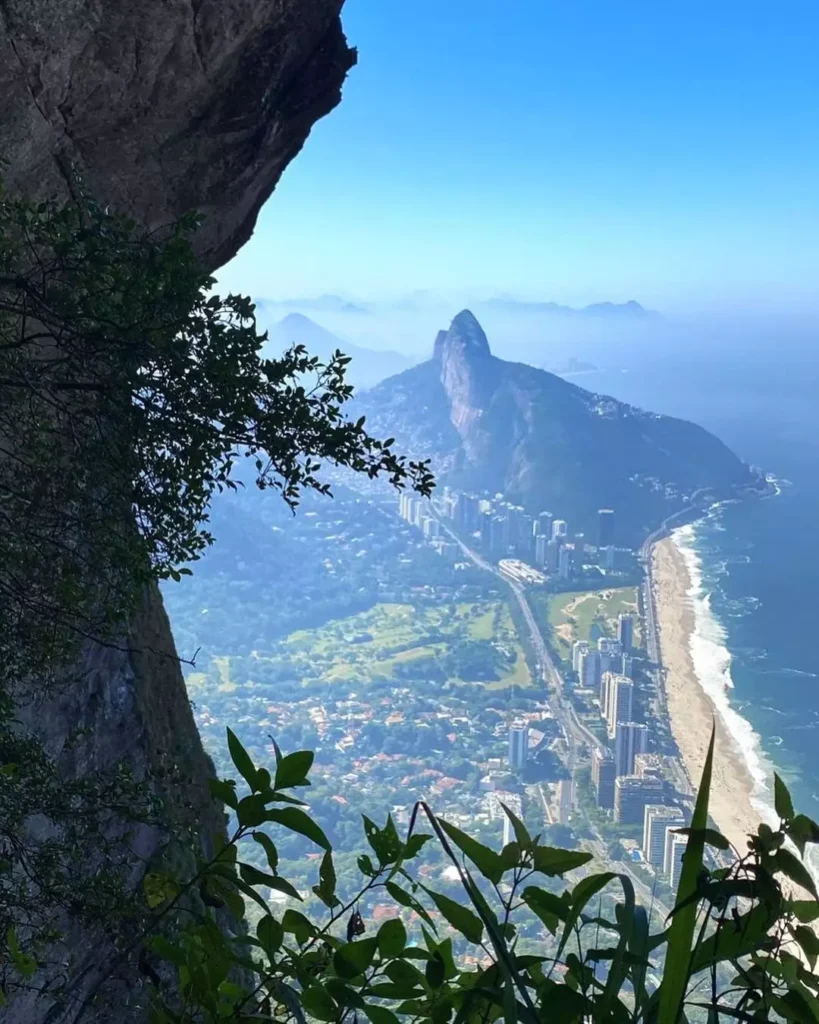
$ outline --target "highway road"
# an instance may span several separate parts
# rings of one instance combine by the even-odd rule
[[[526,622],[532,645],[541,667],[543,681],[551,688],[554,695],[552,709],[564,732],[568,749],[567,768],[573,773],[578,757],[578,748],[585,744],[593,749],[601,746],[599,739],[581,722],[565,691],[564,681],[549,651],[522,585],[501,573],[498,569],[469,547],[443,521],[439,520],[441,527],[459,546],[463,552],[475,565],[499,578],[512,590]]]

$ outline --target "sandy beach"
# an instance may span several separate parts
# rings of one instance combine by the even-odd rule
[[[695,674],[688,642],[694,627],[694,611],[688,593],[690,586],[689,574],[681,554],[669,537],[653,547],[653,580],[662,660],[666,670],[666,688],[671,727],[689,776],[695,789],[699,784],[714,717],[713,703],[701,687]],[[753,781],[742,757],[720,719],[716,716],[715,754],[709,807],[711,816],[716,825],[740,852],[746,852],[746,834],[755,832],[760,818],[752,804]]]

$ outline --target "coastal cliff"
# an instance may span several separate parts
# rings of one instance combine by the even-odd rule
[[[205,215],[194,245],[206,268],[213,271],[236,253],[252,232],[257,214],[316,122],[339,102],[343,80],[355,59],[339,24],[342,0],[169,0],[161,5],[142,0],[5,0],[0,6],[0,152],[4,190],[30,198],[71,196],[79,184],[98,200],[149,229],[161,228],[194,209]],[[148,865],[166,846],[170,827],[197,830],[205,845],[224,827],[224,816],[207,789],[212,768],[197,735],[172,635],[158,589],[150,588],[119,645],[86,644],[71,687],[42,701],[34,681],[21,703],[18,716],[35,731],[65,777],[108,771],[124,761],[137,779],[148,780],[162,810],[159,823],[140,825],[121,843],[130,885],[137,887]],[[142,977],[131,963],[117,959],[114,944],[102,928],[79,927],[69,917],[59,923],[66,936],[50,966],[38,973],[38,985],[61,990],[60,998],[34,993],[0,1011],[0,1020],[55,1023],[74,1020],[127,1023],[147,1020]],[[106,838],[119,835],[113,823]]]

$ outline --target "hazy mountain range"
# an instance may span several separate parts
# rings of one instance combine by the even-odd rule
[[[268,328],[268,340],[264,354],[277,355],[292,345],[303,344],[309,353],[326,361],[337,349],[352,358],[347,370],[347,379],[358,388],[365,389],[412,366],[416,361],[395,351],[369,349],[348,341],[329,331],[302,314],[292,312]]]
[[[345,299],[336,295],[326,294],[310,298],[256,299],[257,308],[265,312],[284,311],[357,314],[365,315],[396,309],[407,310],[417,308],[450,304],[451,299],[431,292],[418,292],[395,299],[371,302]],[[531,301],[508,296],[497,296],[486,299],[473,300],[472,305],[479,310],[483,307],[510,312],[531,313],[577,317],[615,317],[619,319],[639,319],[660,317],[658,313],[646,309],[634,299],[621,303],[602,301],[578,308],[550,301]]]
[[[493,357],[485,334],[474,315],[466,310],[458,314],[447,331],[440,331],[435,341],[433,358],[384,381],[357,400],[355,414],[364,413],[373,432],[395,437],[412,457],[431,457],[441,480],[472,491],[503,492],[533,512],[545,510],[570,521],[571,528],[592,534],[598,508],[611,507],[617,510],[620,540],[635,544],[667,516],[685,506],[691,494],[706,489],[719,498],[759,481],[753,472],[721,441],[694,423],[652,413],[583,389],[548,372]]]

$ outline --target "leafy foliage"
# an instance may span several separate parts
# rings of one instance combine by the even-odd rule
[[[650,1024],[699,1019],[819,1021],[819,980],[812,971],[819,955],[819,939],[807,923],[819,918],[819,901],[796,892],[779,857],[793,841],[795,816],[781,781],[779,806],[790,810],[777,831],[763,826],[749,839],[748,853],[727,858],[719,834],[705,828],[710,762],[709,755],[688,841],[681,884],[668,926],[651,934],[646,909],[638,905],[630,878],[612,873],[581,874],[589,855],[547,847],[515,817],[515,840],[500,851],[490,850],[419,803],[404,839],[390,817],[382,828],[365,817],[365,837],[372,854],[360,857],[362,880],[357,892],[338,894],[332,856],[319,825],[298,829],[323,850],[315,892],[325,912],[288,908],[279,916],[264,895],[264,887],[287,893],[289,884],[277,874],[276,835],[297,823],[281,816],[294,799],[288,788],[310,782],[300,771],[311,762],[306,751],[279,758],[277,777],[289,783],[279,788],[272,773],[256,767],[235,736],[230,737],[231,758],[252,792],[237,801],[235,828],[229,840],[186,881],[151,874],[144,887],[152,918],[130,945],[128,952],[147,951],[150,970],[160,980],[162,964],[176,971],[176,985],[156,983],[152,1019],[163,1024],[203,1021],[280,1021],[466,1022],[644,1022]],[[416,860],[430,837],[440,843],[460,878],[462,898],[458,901],[423,882]],[[242,920],[248,899],[262,910],[251,932],[233,939],[215,924],[215,902]],[[515,920],[530,911],[544,924],[538,952],[521,949]],[[241,859],[242,843],[252,837],[267,850],[271,875],[249,870]],[[393,915],[378,926],[366,923],[360,911],[375,897],[393,899]],[[178,913],[187,891],[198,886],[211,894],[199,914]],[[706,841],[717,848],[721,859],[709,867],[702,855]],[[35,969],[22,959],[14,968],[24,977]],[[171,923],[171,938],[157,932]],[[300,768],[281,776],[284,764]],[[292,890],[294,903],[307,896]]]
[[[343,411],[352,391],[345,378],[348,359],[338,351],[324,365],[298,346],[276,359],[263,359],[252,301],[236,294],[220,299],[195,257],[189,240],[199,221],[192,215],[163,233],[150,234],[89,200],[65,203],[12,200],[0,193],[0,965],[31,965],[56,937],[55,914],[104,922],[110,938],[132,933],[142,913],[121,898],[134,825],[147,822],[169,831],[171,814],[155,806],[157,787],[118,769],[66,779],[21,722],[20,708],[80,682],[80,651],[93,643],[126,650],[130,617],[156,579],[178,579],[211,543],[209,508],[214,492],[239,486],[237,463],[247,462],[246,480],[261,489],[273,488],[292,509],[305,491],[330,494],[322,466],[340,467],[429,493],[433,484],[426,463],[408,461]],[[247,868],[231,884],[212,872],[200,895],[240,909],[261,879]],[[323,834],[293,799],[278,811],[282,825],[316,838]],[[275,785],[300,786],[311,764],[308,754],[282,760]],[[260,784],[241,803],[244,820],[264,820],[269,775]],[[149,910],[162,905],[173,888],[152,877],[144,888]],[[213,928],[203,922],[201,934],[185,939],[191,957]],[[236,807],[233,787],[223,784],[215,795]],[[180,767],[164,779],[166,793],[173,790]],[[61,754],[72,762],[71,736]],[[287,893],[287,882],[274,876],[274,884]],[[329,868],[321,884],[328,893]]]
[[[244,296],[211,294],[215,282],[200,267],[189,242],[198,218],[190,216],[161,236],[151,235],[91,202],[34,204],[0,198],[0,593],[0,644],[17,653],[16,664],[48,661],[72,637],[71,629],[54,632],[55,622],[96,636],[119,623],[141,585],[156,578],[177,577],[213,541],[208,529],[208,507],[215,491],[238,486],[234,472],[238,460],[251,459],[256,487],[274,489],[294,508],[304,488],[329,494],[329,483],[319,475],[324,462],[429,492],[433,483],[426,464],[409,462],[366,431],[363,418],[350,421],[342,410],[353,391],[344,378],[349,359],[337,351],[325,366],[296,346],[277,359],[262,359],[253,303]]]

